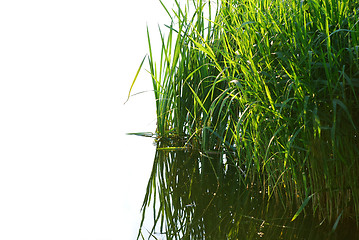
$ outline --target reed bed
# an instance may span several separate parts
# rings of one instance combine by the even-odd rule
[[[148,61],[156,100],[157,122],[157,141],[171,141],[178,150],[195,151],[205,155],[216,153],[226,156],[224,161],[222,157],[214,164],[226,166],[230,164],[236,167],[238,182],[244,186],[258,186],[266,201],[274,200],[283,207],[290,208],[294,206],[298,210],[293,217],[293,221],[299,214],[307,212],[330,223],[350,218],[359,223],[359,32],[359,4],[354,0],[246,0],[242,1],[226,0],[216,3],[198,0],[190,2],[184,7],[175,0],[177,10],[164,9],[169,13],[171,22],[167,27],[166,37],[160,29],[162,44],[161,56],[158,63],[153,58],[150,33],[148,33],[149,50]],[[172,147],[161,147],[163,151]]]

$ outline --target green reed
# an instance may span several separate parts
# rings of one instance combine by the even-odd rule
[[[206,154],[214,153],[227,154],[228,163],[219,160],[218,164],[234,164],[238,172],[238,182],[244,186],[256,184],[267,201],[274,199],[283,206],[296,206],[298,210],[293,220],[303,211],[308,211],[321,220],[332,222],[346,218],[355,218],[359,224],[359,102],[359,4],[353,0],[271,0],[226,0],[215,3],[197,0],[183,7],[175,0],[178,8],[172,12],[165,7],[171,19],[166,35],[160,30],[162,45],[161,56],[158,63],[153,57],[149,32],[148,34],[149,50],[148,58],[156,101],[158,142],[169,140],[181,148]],[[195,11],[191,11],[190,6],[194,6]]]

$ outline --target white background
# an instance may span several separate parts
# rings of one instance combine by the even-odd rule
[[[128,132],[155,131],[155,109],[153,96],[151,92],[133,97],[124,105],[132,81],[142,59],[147,52],[146,23],[150,26],[153,37],[158,35],[157,24],[169,23],[169,18],[157,0],[118,1],[110,0],[10,0],[0,2],[0,240],[22,239],[51,240],[86,240],[135,239],[140,219],[140,209],[151,167],[155,150],[151,139],[124,135]],[[151,90],[151,78],[143,70],[132,92]],[[164,1],[171,9],[172,0]]]

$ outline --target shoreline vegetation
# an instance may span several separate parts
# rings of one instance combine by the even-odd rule
[[[155,136],[159,151],[174,151],[195,152],[205,157],[219,155],[209,162],[217,184],[221,186],[220,175],[224,178],[234,169],[236,189],[242,192],[255,185],[265,203],[274,201],[281,207],[293,210],[290,220],[294,221],[301,215],[312,215],[320,222],[330,223],[334,231],[339,222],[350,220],[359,224],[359,22],[359,3],[353,0],[245,0],[241,1],[227,0],[216,2],[198,0],[189,2],[184,7],[174,0],[177,8],[173,10],[165,8],[171,21],[166,27],[166,35],[160,30],[162,45],[160,58],[158,62],[153,57],[150,33],[148,33],[149,53],[147,58],[156,101],[157,125]],[[155,165],[160,163],[155,161],[143,207],[144,212],[151,199],[164,198],[161,194],[166,194],[156,184],[155,178],[162,174]],[[206,167],[203,162],[196,161],[199,169]],[[191,196],[193,189],[189,188],[185,192]],[[164,167],[161,171],[171,171]]]

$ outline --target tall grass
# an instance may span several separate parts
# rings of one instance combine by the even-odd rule
[[[149,51],[148,58],[156,101],[158,141],[170,140],[176,143],[176,147],[197,151],[203,154],[218,153],[227,155],[228,161],[216,164],[233,164],[240,173],[237,178],[245,186],[257,184],[266,200],[274,199],[283,206],[296,206],[299,210],[293,219],[304,210],[328,222],[353,217],[359,224],[359,37],[359,4],[354,0],[271,0],[246,0],[242,1],[226,0],[214,3],[199,0],[191,2],[196,10],[190,15],[189,4],[184,8],[175,0],[178,7],[175,11],[167,10],[171,19],[166,38],[160,30],[162,42],[161,58],[156,63],[152,54],[150,33],[148,33]]]

